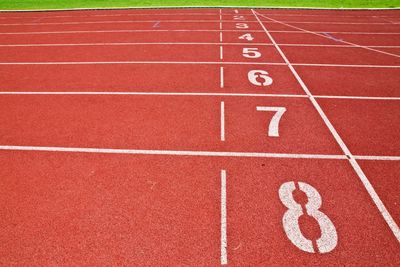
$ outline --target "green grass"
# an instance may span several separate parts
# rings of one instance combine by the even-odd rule
[[[47,0],[0,0],[0,9],[5,9],[9,10],[14,9],[55,9],[78,8],[127,7],[141,7],[164,6],[263,6],[286,7],[311,7],[358,8],[384,8],[400,7],[400,0],[190,0],[143,0],[139,1],[129,0]]]

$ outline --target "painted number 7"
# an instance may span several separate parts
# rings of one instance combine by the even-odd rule
[[[274,116],[272,118],[269,125],[268,132],[268,136],[273,137],[279,137],[279,123],[281,118],[286,111],[286,108],[284,107],[269,107],[259,106],[255,108],[258,111],[271,111],[276,112]]]

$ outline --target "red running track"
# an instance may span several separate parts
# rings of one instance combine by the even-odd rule
[[[73,265],[208,266],[277,266],[310,265],[395,266],[400,264],[399,232],[400,117],[400,40],[400,12],[396,10],[375,11],[208,9],[154,9],[51,12],[0,12],[0,227],[0,265]]]

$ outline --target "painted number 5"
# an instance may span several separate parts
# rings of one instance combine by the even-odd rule
[[[247,58],[257,58],[261,57],[261,53],[258,50],[258,48],[243,48],[243,56]]]
[[[236,23],[236,25],[235,25],[237,29],[248,29],[249,28],[248,24],[244,23]]]
[[[303,209],[301,205],[294,200],[293,192],[296,188],[296,184],[292,181],[282,184],[279,190],[279,197],[281,201],[288,209],[283,217],[282,223],[287,236],[291,242],[301,250],[310,253],[315,253],[312,241],[305,238],[301,231],[299,224],[299,219],[303,214]],[[321,207],[322,201],[321,196],[315,188],[306,183],[298,182],[298,188],[307,195],[308,201],[305,205],[305,209],[307,214],[312,217],[318,222],[321,232],[321,237],[315,241],[317,248],[320,253],[327,253],[331,251],[336,247],[338,239],[336,229],[330,218],[318,209]]]

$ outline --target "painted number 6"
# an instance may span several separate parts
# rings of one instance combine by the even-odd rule
[[[271,77],[269,77],[268,72],[263,70],[253,70],[248,73],[248,79],[253,85],[260,86],[267,86],[271,85],[273,81]]]
[[[311,253],[315,253],[312,241],[305,238],[301,231],[299,224],[299,219],[303,214],[302,206],[294,200],[293,192],[296,188],[295,183],[292,181],[282,184],[279,190],[279,197],[281,201],[288,209],[284,215],[282,220],[284,229],[289,240],[302,251]],[[336,229],[329,217],[319,210],[322,203],[321,197],[317,190],[309,184],[301,182],[298,182],[298,188],[307,195],[308,202],[305,206],[306,213],[318,222],[321,232],[321,237],[316,242],[319,253],[327,253],[331,251],[336,247],[338,239]]]

